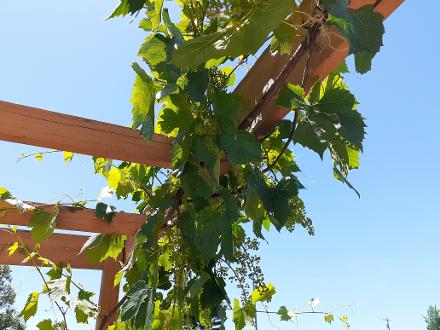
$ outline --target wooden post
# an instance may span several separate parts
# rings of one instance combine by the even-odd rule
[[[102,273],[100,295],[99,300],[100,312],[100,316],[96,323],[96,330],[103,329],[107,329],[107,327],[115,322],[117,318],[117,312],[113,312],[113,309],[117,306],[119,299],[119,285],[114,286],[114,282],[115,276],[120,269],[119,263],[111,259],[108,260],[103,263]],[[111,311],[113,314],[107,317]]]

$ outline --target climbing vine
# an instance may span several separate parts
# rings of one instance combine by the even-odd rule
[[[177,0],[181,20],[173,21],[163,0],[123,0],[110,17],[134,15],[147,36],[138,53],[140,60],[132,66],[136,75],[131,99],[133,120],[132,125],[149,141],[155,133],[172,137],[171,170],[94,157],[95,172],[107,177],[110,192],[122,199],[130,199],[136,203],[138,212],[145,215],[146,221],[136,234],[136,243],[128,261],[115,278],[115,284],[125,283],[117,324],[110,325],[109,329],[200,329],[223,328],[227,315],[231,315],[237,330],[248,324],[256,325],[258,313],[275,313],[285,322],[305,313],[322,314],[325,322],[331,323],[337,318],[349,327],[346,315],[336,316],[331,312],[315,312],[316,300],[311,302],[311,311],[290,311],[282,305],[277,311],[259,310],[259,304],[270,302],[276,291],[273,284],[267,283],[259,264],[258,247],[268,230],[292,231],[299,225],[313,236],[314,230],[299,194],[303,187],[296,174],[299,170],[292,147],[296,143],[323,157],[327,153],[332,159],[334,177],[358,193],[348,180],[349,170],[358,169],[365,133],[364,119],[357,109],[358,103],[343,80],[349,69],[344,63],[322,81],[317,81],[309,88],[311,58],[331,45],[332,37],[346,38],[358,72],[365,73],[371,69],[372,60],[382,45],[383,17],[374,11],[373,4],[350,10],[348,0],[299,1],[285,0]],[[256,104],[251,104],[231,90],[236,86],[235,73],[245,68],[254,54],[267,44],[273,56],[284,53],[289,59],[279,75],[273,78]],[[117,256],[123,248],[126,237],[100,234],[92,237],[81,250],[93,264]],[[252,132],[261,119],[261,109],[272,104],[286,108],[292,113],[262,139],[257,139]],[[36,207],[41,220],[31,223],[40,240],[47,239],[53,231],[57,214],[43,215]],[[110,222],[118,220],[112,207],[99,200],[95,213]],[[301,84],[288,84],[287,77],[298,65],[303,69]],[[240,297],[229,296],[226,283],[236,283]],[[77,321],[83,322],[97,313],[92,305],[87,305],[89,313]],[[5,189],[1,199],[14,199]],[[73,155],[67,153],[66,159],[71,160]]]

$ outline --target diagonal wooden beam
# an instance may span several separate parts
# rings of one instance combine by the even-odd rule
[[[264,88],[269,82],[277,77],[288,61],[290,57],[289,55],[271,55],[268,48],[262,54],[251,69],[238,85],[235,92],[242,95],[246,102],[245,112],[241,115],[244,119],[248,112],[258,101],[262,97]],[[341,64],[348,54],[349,47],[345,38],[341,35],[337,29],[330,27],[330,33],[324,36],[321,32],[321,38],[318,39],[319,44],[318,51],[314,52],[311,57],[309,64],[309,73],[308,78],[305,83],[305,90],[309,89],[316,81],[322,80]],[[261,119],[253,129],[253,133],[259,138],[263,138],[274,129],[279,122],[289,113],[288,109],[270,104],[261,110]],[[355,9],[367,5],[375,5],[375,10],[380,13],[386,18],[402,4],[404,0],[351,0],[350,7]],[[306,0],[301,3],[300,11],[307,14],[300,14],[291,19],[293,24],[300,24],[307,20],[307,15],[311,13],[314,6],[315,0]],[[286,81],[295,84],[300,84],[302,79],[304,66],[306,61],[306,55],[304,55]],[[296,50],[303,39],[306,32],[304,31],[294,39],[292,50]],[[251,123],[247,123],[244,127],[249,127]]]
[[[100,218],[96,217],[94,210],[86,208],[77,208],[65,206],[61,206],[59,209],[60,212],[56,220],[56,228],[66,230],[97,233],[122,234],[129,236],[133,236],[139,228],[146,220],[146,216],[142,215],[119,212],[115,216],[113,220],[110,224]],[[4,215],[0,217],[0,223],[5,224],[21,226],[29,226],[29,221],[33,213],[28,211],[20,213],[15,207],[4,201],[0,201],[0,209],[6,209]],[[40,208],[49,212],[54,212],[54,205],[39,205]]]
[[[125,127],[24,106],[0,101],[0,140],[8,141],[114,159],[122,160],[166,168],[171,168],[171,160],[172,140],[163,136],[154,135],[153,141],[147,141],[140,135],[139,131]],[[251,110],[262,96],[264,87],[271,79],[275,79],[290,57],[286,55],[279,55],[273,56],[266,49],[248,73],[236,88],[236,92],[244,97],[247,111]],[[330,34],[321,40],[321,50],[313,54],[310,62],[309,79],[305,82],[308,89],[317,79],[323,79],[340,64],[347,55],[348,44],[335,28]],[[266,136],[288,113],[287,109],[270,104],[261,110],[261,120],[254,129],[254,134],[259,138]],[[402,4],[404,0],[352,0],[350,6],[354,8],[369,4],[374,4],[377,11],[387,17]],[[311,12],[314,0],[305,0],[301,5],[301,9],[306,15],[300,13],[291,19],[295,22],[303,22],[307,14]],[[300,83],[305,61],[304,57],[286,80],[292,83]],[[294,42],[293,49],[297,47],[304,36],[304,32],[298,36]],[[223,170],[228,167],[223,161]],[[248,113],[244,112],[243,117]]]
[[[39,253],[44,257],[57,264],[63,263],[65,265],[70,264],[72,268],[85,269],[103,269],[103,263],[99,263],[95,265],[91,265],[85,256],[78,254],[82,247],[89,237],[89,236],[72,235],[64,234],[53,234],[48,241],[41,242]],[[17,251],[17,252],[10,256],[8,256],[8,248],[17,241],[16,235],[4,230],[0,230],[0,264],[28,266],[34,265],[30,262],[22,263],[25,256]],[[17,234],[26,246],[27,246],[31,251],[35,244],[29,231],[18,230]]]

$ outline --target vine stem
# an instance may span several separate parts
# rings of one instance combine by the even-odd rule
[[[33,256],[24,243],[19,235],[14,231],[8,231],[9,233],[13,233],[19,242],[21,246],[21,248],[25,253],[42,279],[43,282],[46,288],[49,290],[49,286],[40,268],[36,263]],[[68,327],[66,317],[66,311],[61,307],[57,301],[54,301],[54,302],[61,314],[63,319],[64,325],[66,330],[68,330]],[[49,297],[50,296],[50,292],[48,292]]]
[[[101,326],[100,324],[99,330],[105,330],[107,325],[108,319],[116,313],[119,309],[125,302],[127,299],[127,295],[125,295],[118,303],[109,313],[102,317],[101,322]]]
[[[302,58],[312,46],[315,42],[319,34],[319,24],[314,24],[310,29],[308,37],[300,44],[283,69],[271,85],[259,100],[256,105],[253,109],[246,117],[241,123],[238,128],[241,129],[245,129],[250,126],[252,126],[252,124],[257,118],[261,113],[262,109],[267,106],[280,91],[288,77],[292,72]]]
[[[270,171],[277,163],[281,158],[285,152],[288,148],[293,139],[294,134],[299,120],[300,113],[299,109],[294,109],[294,117],[291,125],[291,129],[287,140],[282,149],[273,162],[269,165],[262,171],[265,172]],[[301,83],[301,87],[304,89],[308,77],[310,60],[313,50],[313,43],[311,43],[308,49],[306,63],[304,68],[303,75]]]

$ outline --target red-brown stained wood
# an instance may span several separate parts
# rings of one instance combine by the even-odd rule
[[[0,100],[0,140],[20,143],[59,150],[139,163],[168,168],[170,166],[172,142],[166,136],[155,135],[151,142],[142,137],[138,130],[102,122],[44,110],[6,102]]]
[[[129,236],[133,235],[146,220],[146,215],[141,215],[128,213],[118,212],[110,224],[103,219],[96,217],[94,210],[86,208],[77,208],[65,206],[60,206],[59,210],[60,212],[56,220],[56,228],[59,229],[86,232],[100,233],[117,234],[123,234]],[[0,201],[0,209],[8,209],[0,219],[0,223],[5,224],[21,226],[28,226],[32,213],[28,211],[21,213],[13,206],[4,201]],[[54,205],[39,205],[40,208],[49,212],[54,212]]]
[[[112,261],[107,261],[103,263],[101,281],[101,285],[99,301],[100,311],[100,316],[96,323],[96,330],[102,329],[107,329],[107,327],[115,322],[117,317],[117,313],[110,314],[105,320],[105,325],[102,324],[102,318],[107,316],[114,308],[118,304],[119,298],[119,285],[114,286],[114,280],[116,273],[120,270],[120,266],[116,263]]]
[[[48,259],[57,264],[70,264],[72,268],[85,269],[102,269],[102,264],[92,265],[88,262],[87,258],[83,255],[78,254],[82,247],[89,237],[85,236],[61,234],[53,234],[49,240],[42,242],[39,252],[41,256]],[[18,251],[11,256],[8,256],[8,248],[17,241],[15,234],[9,233],[3,230],[0,230],[0,264],[32,266],[32,262],[22,263],[22,261],[26,256],[18,252]],[[16,232],[26,247],[32,251],[35,244],[29,231],[22,231],[20,230]]]

